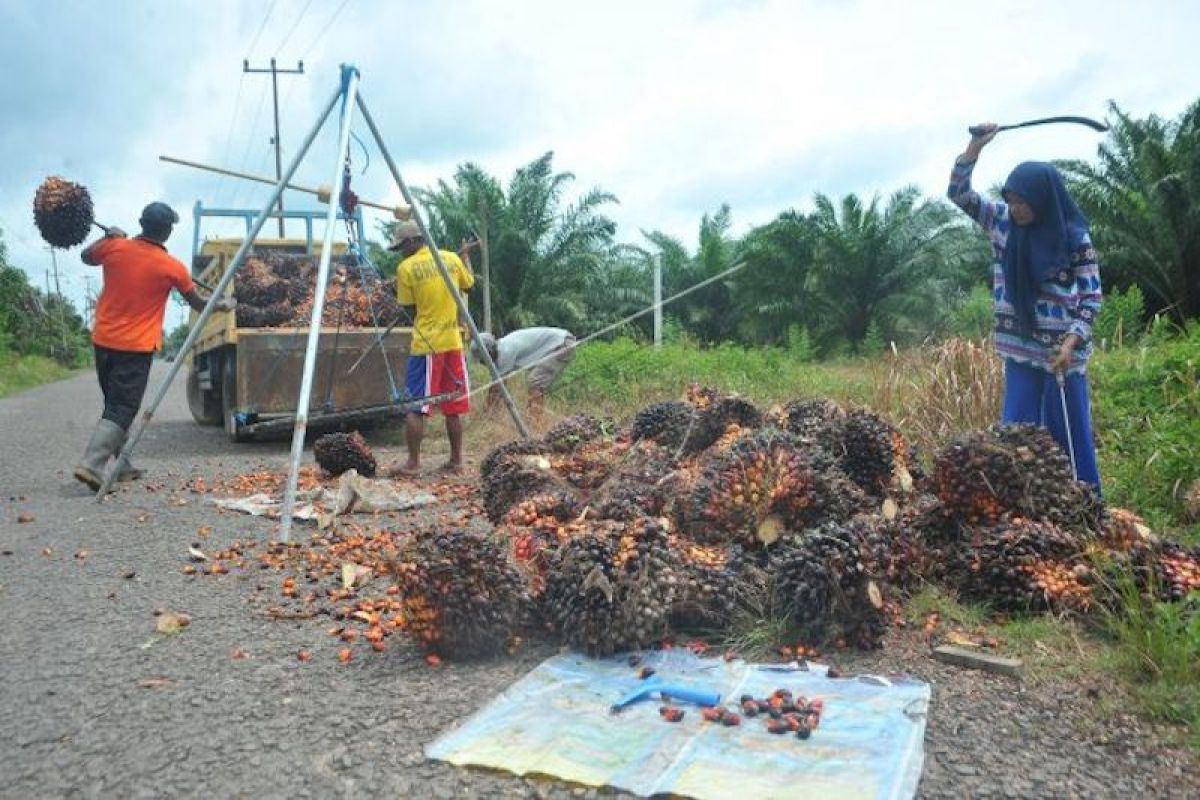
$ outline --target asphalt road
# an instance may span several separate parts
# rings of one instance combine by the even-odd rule
[[[0,710],[0,797],[523,797],[588,797],[607,793],[426,762],[421,748],[445,728],[478,708],[554,650],[535,643],[510,659],[429,668],[415,649],[401,644],[342,665],[322,622],[311,619],[280,621],[263,616],[245,573],[195,579],[180,574],[187,547],[201,527],[211,527],[211,548],[238,537],[267,539],[271,526],[260,519],[219,512],[201,497],[173,491],[193,476],[215,477],[285,467],[287,443],[232,445],[221,431],[192,423],[178,381],[135,455],[151,476],[100,504],[69,475],[101,406],[91,374],[0,400]],[[900,632],[881,653],[846,659],[851,668],[909,671],[935,684],[922,797],[1060,797],[1199,796],[1200,779],[1190,754],[1167,747],[1130,717],[1098,726],[1088,714],[1095,688],[1066,680],[1060,686],[1024,687],[1012,681],[938,665],[926,658],[913,634]],[[181,634],[165,638],[155,633],[155,609],[187,612],[194,620]],[[306,664],[295,658],[300,647],[314,653]]]

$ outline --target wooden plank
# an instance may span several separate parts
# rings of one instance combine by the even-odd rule
[[[981,670],[1010,677],[1020,678],[1024,663],[1018,659],[1007,658],[986,653],[949,645],[942,645],[933,650],[933,656],[935,660],[961,667]]]

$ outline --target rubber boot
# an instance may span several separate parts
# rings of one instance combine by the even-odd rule
[[[127,459],[125,465],[116,478],[116,482],[126,482],[142,479],[145,475],[145,471],[134,466],[131,460]],[[119,455],[121,449],[123,448],[128,437],[127,431],[122,439],[120,444],[114,453],[114,457]]]
[[[98,491],[102,485],[104,472],[110,458],[118,451],[125,436],[125,431],[116,423],[102,418],[95,427],[80,464],[75,467],[74,474],[75,478],[85,484],[94,491]]]

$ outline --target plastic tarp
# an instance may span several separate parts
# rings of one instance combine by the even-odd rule
[[[763,717],[744,719],[737,728],[703,721],[696,707],[683,704],[685,719],[672,725],[659,717],[659,699],[641,701],[614,715],[610,706],[642,684],[625,656],[598,660],[571,653],[549,658],[457,728],[444,733],[425,750],[429,757],[458,765],[500,769],[520,775],[545,775],[589,786],[610,786],[644,796],[666,793],[702,800],[732,798],[910,798],[915,794],[923,766],[923,741],[930,691],[927,683],[904,677],[859,676],[831,679],[820,665],[763,665],[696,657],[685,650],[649,653],[641,663],[657,670],[654,680],[720,692],[725,707],[736,709],[741,694],[764,698],[779,687],[825,704],[820,724],[809,739],[767,733]]]

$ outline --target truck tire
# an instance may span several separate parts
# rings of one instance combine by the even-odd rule
[[[195,421],[202,425],[217,426],[222,424],[222,409],[220,399],[215,392],[200,389],[199,371],[194,366],[189,369],[186,384],[186,390],[189,409]]]
[[[236,418],[240,410],[237,405],[236,353],[231,349],[223,359],[221,367],[221,393],[222,417],[225,429],[231,440],[235,442],[243,442],[251,440],[251,436],[243,432],[242,427]]]

